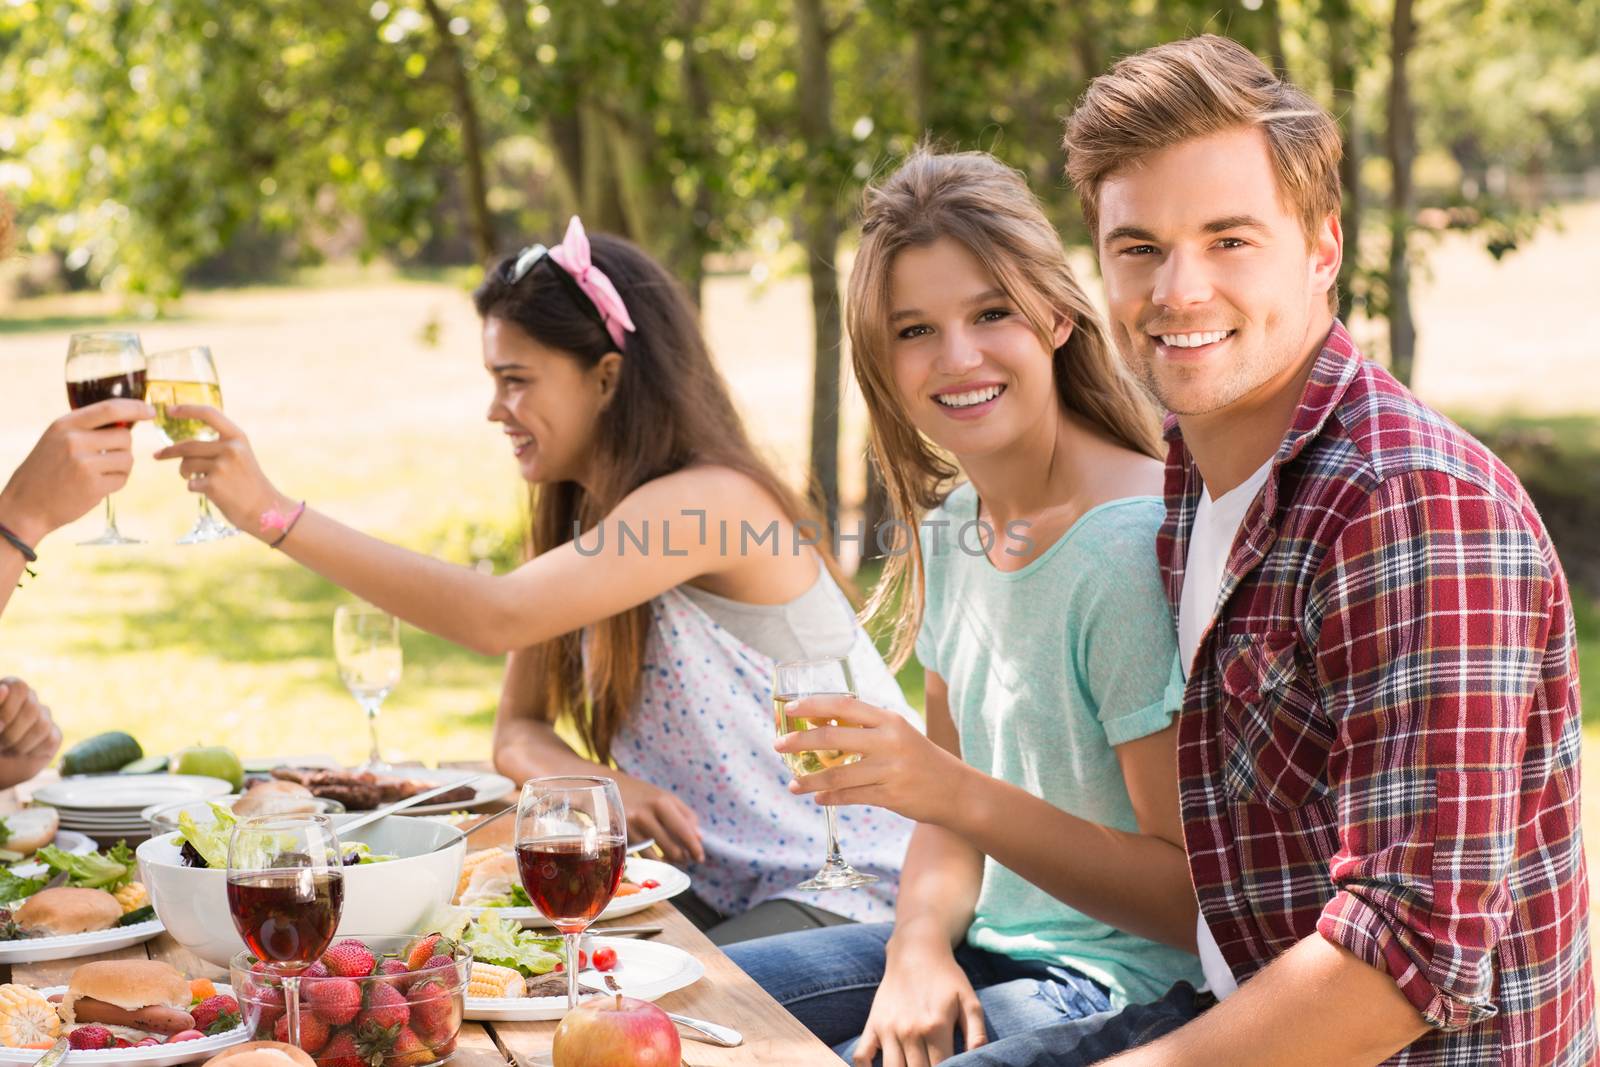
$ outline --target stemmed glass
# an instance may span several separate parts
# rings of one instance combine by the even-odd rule
[[[210,350],[205,346],[193,346],[150,354],[147,358],[147,376],[144,399],[157,409],[156,423],[169,444],[189,439],[216,440],[217,432],[199,419],[179,419],[167,415],[168,407],[181,404],[206,405],[222,409],[222,395],[218,376]],[[205,495],[198,494],[199,515],[194,527],[176,543],[184,545],[211,542],[232,536],[238,532],[234,527],[216,518]]]
[[[336,611],[334,626],[335,653],[341,679],[366,713],[369,727],[370,751],[364,770],[388,769],[380,756],[377,728],[378,717],[383,701],[400,680],[403,663],[398,620],[393,616],[369,605],[341,605]]]
[[[238,821],[230,836],[226,882],[227,897],[233,922],[248,948],[283,985],[289,1044],[300,1045],[299,975],[328,949],[339,923],[343,901],[342,852],[329,816],[298,813],[261,814]]]
[[[857,695],[848,662],[837,657],[777,663],[774,668],[773,699],[775,727],[779,736],[823,726],[845,725],[830,719],[806,719],[792,714],[793,704],[804,697],[822,695]],[[803,890],[851,889],[878,881],[877,876],[856,871],[841,855],[837,840],[836,817],[833,807],[824,805],[827,824],[827,852],[824,864],[815,875],[796,887]],[[809,750],[782,754],[791,771],[796,777],[858,761],[859,754],[833,750]]]
[[[622,878],[625,863],[626,821],[620,794],[613,779],[595,776],[565,776],[529,779],[521,788],[516,819],[515,848],[521,883],[536,907],[564,936],[569,1011],[578,1004],[578,948],[580,936],[609,904]]]
[[[72,334],[64,370],[70,407],[77,409],[105,400],[119,398],[142,399],[145,391],[146,363],[138,335],[130,332],[90,332]],[[141,544],[140,540],[122,535],[116,525],[112,496],[108,494],[105,501],[106,529],[99,537],[79,543],[88,546],[107,546]]]

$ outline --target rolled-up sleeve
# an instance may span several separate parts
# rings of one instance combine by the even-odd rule
[[[1445,1030],[1467,1027],[1495,1014],[1494,948],[1509,926],[1513,906],[1507,878],[1516,854],[1520,768],[1529,717],[1538,697],[1553,597],[1560,594],[1529,517],[1483,488],[1434,470],[1387,479],[1374,489],[1364,511],[1341,532],[1312,585],[1311,617],[1320,619],[1314,650],[1324,707],[1338,729],[1328,766],[1338,810],[1338,849],[1328,867],[1335,891],[1318,920],[1320,935],[1390,975],[1430,1025]]]

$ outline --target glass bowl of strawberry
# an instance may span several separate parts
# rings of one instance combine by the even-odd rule
[[[377,1067],[422,1067],[443,1062],[454,1052],[463,1012],[463,996],[470,974],[471,954],[466,947],[435,934],[408,936],[358,936],[337,939],[317,962],[301,974],[299,983],[301,1048],[320,1064],[332,1065],[359,1062]],[[282,982],[246,951],[233,958],[229,971],[247,1029],[252,1039],[288,1041],[287,1010]]]

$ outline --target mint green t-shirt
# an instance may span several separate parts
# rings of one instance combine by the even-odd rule
[[[915,650],[923,666],[944,679],[965,762],[1024,789],[1063,810],[1099,824],[1136,833],[1139,829],[1113,747],[1167,728],[1183,700],[1174,626],[1160,580],[1153,541],[1165,510],[1159,497],[1126,498],[1095,507],[1020,571],[1000,572],[979,545],[976,492],[969,483],[958,487],[921,527],[927,585],[925,614]],[[1071,967],[1107,985],[1115,1007],[1157,999],[1176,981],[1203,982],[1197,956],[1124,932],[1083,914],[988,857],[968,942],[976,947],[1016,958],[1047,960]]]

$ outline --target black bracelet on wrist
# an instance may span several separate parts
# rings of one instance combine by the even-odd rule
[[[37,552],[12,531],[4,525],[0,523],[0,537],[11,544],[24,558],[30,564],[37,561]]]

